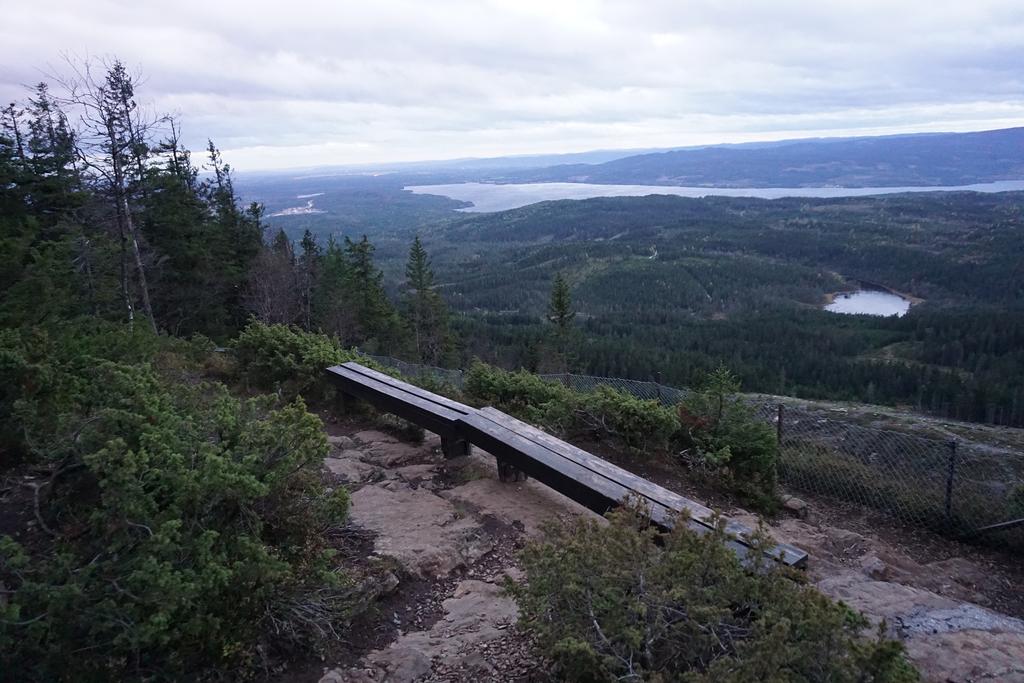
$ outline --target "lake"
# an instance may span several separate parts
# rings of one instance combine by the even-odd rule
[[[459,209],[466,212],[492,212],[512,209],[543,201],[569,199],[578,200],[596,197],[622,196],[671,195],[696,198],[710,196],[755,197],[769,199],[789,197],[834,198],[913,192],[959,191],[996,192],[1024,190],[1024,181],[999,181],[963,186],[885,187],[844,188],[836,187],[784,188],[722,188],[634,185],[615,185],[576,183],[539,183],[517,184],[466,183],[408,186],[403,189],[419,194],[439,195],[462,201],[472,202],[473,206]]]
[[[860,290],[853,292],[849,292],[836,294],[832,302],[824,306],[824,310],[836,313],[847,314],[864,314],[880,316],[904,316],[908,311],[912,302],[900,296],[887,291],[873,290]]]

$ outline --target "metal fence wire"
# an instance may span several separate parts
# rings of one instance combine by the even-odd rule
[[[579,392],[591,392],[599,386],[606,386],[638,398],[658,401],[665,405],[673,405],[682,401],[688,395],[687,391],[653,382],[616,378],[599,377],[564,373],[558,374],[542,374],[538,376],[544,379],[561,383],[573,390]]]
[[[959,439],[932,438],[890,429],[872,428],[810,409],[775,403],[762,403],[755,413],[774,424],[779,436],[779,479],[787,489],[835,498],[879,510],[907,523],[965,533],[1024,516],[1024,454],[1016,450]]]
[[[461,391],[464,385],[464,371],[459,369],[448,369],[435,366],[410,363],[392,357],[363,354],[368,358],[386,367],[390,367],[406,377],[412,378],[427,379],[436,383],[449,385]]]
[[[988,526],[1024,517],[1024,452],[1008,447],[996,446],[963,438],[951,439],[911,434],[898,429],[867,426],[834,411],[781,402],[777,397],[750,397],[754,416],[771,424],[779,439],[779,480],[786,491],[830,498],[882,512],[903,523],[958,533],[973,533]],[[562,373],[538,375],[543,379],[558,382],[578,392],[587,392],[603,385],[642,399],[656,400],[667,406],[677,404],[687,397],[690,391],[653,382]],[[411,378],[426,378],[460,389],[464,388],[464,371],[407,363],[390,357],[370,356],[372,359]],[[1024,525],[998,534],[1024,548]]]

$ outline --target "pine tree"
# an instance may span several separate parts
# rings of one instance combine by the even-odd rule
[[[345,249],[349,264],[349,294],[353,309],[356,324],[354,343],[367,344],[372,348],[389,347],[395,335],[396,314],[383,289],[383,273],[376,268],[373,257],[375,248],[365,235],[358,242],[345,237]]]
[[[553,360],[559,371],[567,371],[570,365],[569,352],[570,339],[573,333],[573,323],[576,313],[572,307],[571,295],[569,286],[562,274],[558,273],[554,278],[548,307],[547,320],[553,325],[552,336],[552,342],[555,356]]]
[[[434,276],[427,253],[417,234],[411,247],[406,268],[406,309],[409,325],[412,330],[416,356],[419,362],[435,365],[439,363],[449,345],[448,324],[448,312],[443,300],[433,289]]]
[[[43,324],[50,320],[85,315],[132,321],[140,310],[153,327],[184,335],[200,332],[223,339],[239,328],[247,316],[242,306],[243,286],[262,243],[261,206],[240,209],[231,184],[230,170],[211,144],[213,178],[203,183],[179,141],[178,127],[171,118],[148,116],[135,100],[137,80],[118,60],[70,64],[72,76],[57,80],[62,89],[55,95],[47,83],[35,85],[24,102],[0,109],[0,245],[4,254],[0,268],[0,319],[7,324]],[[160,143],[154,140],[170,130]]]
[[[572,308],[571,295],[568,283],[560,273],[555,276],[552,287],[548,311],[548,321],[553,323],[558,331],[563,334],[568,332],[576,314]]]
[[[320,246],[310,230],[306,229],[300,244],[301,248],[301,253],[297,261],[297,276],[301,308],[301,323],[304,329],[309,330],[313,329],[313,312],[315,291],[317,287],[322,255]]]
[[[328,240],[327,246],[322,255],[318,283],[313,295],[313,315],[314,325],[325,332],[346,341],[353,337],[352,331],[356,326],[355,315],[349,295],[350,283],[350,267],[346,253],[332,235]]]
[[[222,288],[217,285],[219,262],[223,248],[208,206],[201,194],[198,171],[192,167],[189,152],[180,148],[173,132],[172,137],[156,146],[155,153],[164,163],[155,165],[147,171],[138,224],[156,265],[150,269],[154,314],[163,328],[174,334],[187,334],[199,331],[210,333],[212,328],[220,326],[223,316]]]
[[[7,107],[2,110],[2,130],[8,142],[7,143],[10,147],[10,156],[23,162],[26,158],[25,149],[21,127],[21,118],[24,114],[24,110],[16,105],[18,103],[11,102]]]
[[[141,79],[129,73],[123,62],[116,60],[101,64],[106,71],[101,81],[94,77],[93,70],[97,65],[88,61],[79,66],[73,65],[75,76],[64,83],[68,91],[66,103],[77,110],[81,123],[75,139],[78,148],[76,155],[92,172],[97,192],[107,196],[112,207],[121,247],[121,290],[129,326],[134,322],[136,289],[144,312],[153,331],[158,330],[152,307],[142,243],[135,225],[135,194],[144,179],[146,162],[149,152],[149,137],[160,119],[144,117],[135,100],[135,89]]]
[[[101,284],[94,275],[97,258],[90,244],[83,244],[82,227],[78,222],[84,198],[74,164],[73,139],[59,105],[49,94],[46,84],[39,84],[25,106],[13,104],[6,108],[0,122],[0,229],[0,291],[4,292],[0,306],[0,323],[9,325],[45,323],[50,320],[95,311],[93,291]]]
[[[72,195],[79,187],[80,180],[75,163],[74,136],[69,126],[66,115],[62,112],[59,105],[49,92],[49,85],[40,82],[34,89],[34,96],[29,98],[27,113],[29,117],[27,147],[30,153],[30,166],[35,177],[34,202],[47,202],[46,210],[64,212],[72,210],[80,204]]]
[[[152,260],[150,283],[154,313],[161,327],[174,334],[187,335],[199,332],[218,338],[229,336],[243,324],[247,316],[242,298],[249,272],[262,244],[260,217],[240,209],[230,183],[230,169],[219,161],[219,153],[213,148],[218,171],[212,179],[200,182],[198,169],[192,165],[190,152],[180,145],[177,124],[170,119],[168,136],[151,150],[151,162],[147,168],[140,199],[139,224]]]

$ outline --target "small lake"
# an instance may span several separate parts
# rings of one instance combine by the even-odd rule
[[[902,297],[886,291],[874,290],[860,290],[853,292],[849,292],[836,294],[832,302],[824,306],[824,310],[835,313],[848,314],[863,314],[881,316],[904,316],[908,311],[912,302]]]
[[[571,183],[532,183],[520,184],[466,183],[408,186],[403,189],[419,194],[439,195],[462,201],[472,202],[472,206],[458,210],[466,212],[492,212],[512,209],[543,201],[568,199],[579,200],[597,197],[618,196],[672,195],[697,198],[709,196],[752,197],[771,199],[786,197],[835,198],[914,192],[959,191],[996,192],[1024,190],[1024,179],[958,186],[884,187],[843,188],[839,187],[775,188],[729,188]]]

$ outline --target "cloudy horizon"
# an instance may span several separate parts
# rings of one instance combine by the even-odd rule
[[[930,2],[619,2],[295,2],[264,7],[236,2],[179,2],[172,7],[102,0],[86,4],[69,1],[16,2],[4,8],[0,36],[0,96],[3,102],[24,97],[24,87],[61,70],[61,55],[115,55],[147,77],[139,99],[181,117],[186,145],[198,150],[212,137],[235,168],[247,170],[677,146],[824,136],[982,130],[1024,125],[1024,3],[1003,1],[964,3]]]

